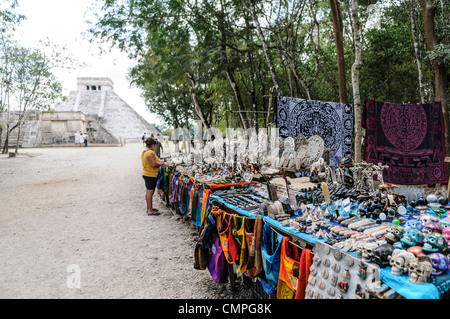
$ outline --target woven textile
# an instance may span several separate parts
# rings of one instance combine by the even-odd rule
[[[364,108],[362,125],[366,130],[364,161],[371,163],[381,163],[389,165],[389,168],[384,170],[383,175],[384,181],[390,183],[411,185],[441,183],[446,183],[448,179],[445,163],[444,123],[441,103],[437,102],[426,104],[397,104],[366,99]]]
[[[314,135],[319,135],[324,141],[324,145],[325,149],[334,149],[334,151],[330,151],[330,165],[334,167],[338,167],[343,157],[351,157],[353,146],[353,132],[354,114],[352,105],[332,102],[325,102],[288,97],[278,96],[276,100],[276,109],[274,113],[274,118],[281,137],[290,137],[294,138],[300,135],[304,135],[308,139]]]

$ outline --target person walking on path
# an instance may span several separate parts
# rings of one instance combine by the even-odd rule
[[[147,139],[147,135],[146,132],[144,132],[142,138],[143,145],[145,148],[145,140]]]
[[[164,152],[163,146],[162,146],[161,142],[157,140],[157,143],[155,149],[155,153],[159,159],[161,152]]]
[[[84,147],[87,147],[88,145],[88,139],[87,141],[88,136],[87,133],[84,133],[83,135],[84,143]]]
[[[74,146],[77,147],[79,146],[80,133],[78,130],[75,134],[74,139]]]
[[[82,147],[84,144],[84,134],[81,132],[80,132],[79,136],[79,140],[78,144],[79,142],[79,147]]]
[[[146,191],[145,198],[147,206],[147,215],[160,215],[157,209],[153,208],[153,197],[155,190],[157,182],[157,178],[160,167],[165,163],[159,159],[155,152],[157,141],[152,138],[147,138],[145,141],[146,147],[143,151],[141,155],[142,166],[143,168],[142,175],[145,182]]]

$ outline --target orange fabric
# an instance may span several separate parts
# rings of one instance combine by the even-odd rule
[[[209,188],[213,190],[216,189],[225,187],[236,186],[251,184],[253,182],[237,182],[239,183],[235,183],[213,184],[207,184]]]
[[[288,237],[284,237],[282,243],[282,247],[280,261],[280,270],[277,291],[277,299],[305,299],[305,291],[310,271],[309,270],[312,264],[312,255],[311,250],[306,248],[300,249],[297,246],[290,244],[290,240]]]
[[[215,219],[216,223],[216,227],[219,233],[220,233],[220,229],[222,222],[222,220],[224,212],[217,206],[213,206],[211,209],[211,213],[212,213]]]
[[[219,231],[219,237],[224,254],[228,263],[232,264],[238,259],[237,248],[234,237],[232,235],[232,228],[230,224],[231,218],[232,220],[233,215],[229,216],[231,215],[224,213],[223,214]]]
[[[205,220],[206,212],[208,201],[209,196],[213,193],[212,192],[210,189],[205,188],[204,184],[203,187],[203,197],[202,202],[201,215],[200,220],[203,222]]]
[[[290,240],[288,237],[283,237],[282,244],[281,254],[280,259],[280,267],[278,283],[277,292],[277,299],[294,299],[296,294],[298,283],[300,268],[300,258],[299,249],[295,246],[289,244]]]
[[[295,299],[304,299],[305,297],[305,292],[307,285],[308,278],[310,273],[310,268],[312,264],[312,260],[313,258],[311,249],[303,248],[300,263],[300,271],[299,282],[297,286],[297,290],[296,294]]]

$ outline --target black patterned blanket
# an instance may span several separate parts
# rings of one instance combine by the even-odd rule
[[[314,135],[319,135],[324,141],[325,149],[333,149],[330,152],[330,165],[334,167],[338,167],[343,157],[351,157],[353,150],[353,134],[354,114],[352,105],[332,102],[325,102],[288,97],[278,96],[276,100],[276,106],[274,114],[274,120],[279,130],[279,135],[284,138],[289,136],[295,139],[299,135],[303,135],[308,138]]]

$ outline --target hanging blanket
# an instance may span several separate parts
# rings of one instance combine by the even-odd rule
[[[354,118],[352,105],[332,102],[325,102],[288,97],[278,96],[276,100],[276,110],[274,113],[274,120],[279,130],[279,135],[284,138],[289,136],[295,139],[298,135],[303,135],[308,139],[314,135],[319,135],[324,141],[325,149],[334,149],[334,151],[330,151],[330,165],[334,167],[338,167],[343,157],[352,157],[353,143],[353,128]]]
[[[445,163],[444,123],[441,102],[426,104],[396,104],[366,99],[361,126],[366,129],[364,160],[370,163],[382,163],[390,166],[384,170],[383,175],[384,181],[390,183],[411,185],[441,183],[446,183],[448,179]]]

